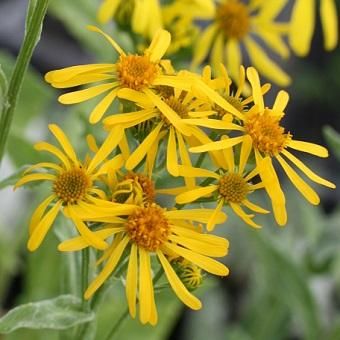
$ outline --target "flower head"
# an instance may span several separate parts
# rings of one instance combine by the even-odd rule
[[[246,149],[254,151],[258,171],[268,194],[271,199],[275,217],[279,225],[286,225],[287,217],[285,203],[285,197],[280,186],[279,181],[272,163],[272,159],[276,159],[294,185],[309,202],[316,205],[320,200],[317,194],[292,168],[287,161],[290,161],[310,179],[315,182],[330,188],[335,188],[334,184],[322,178],[316,174],[291,153],[288,148],[312,154],[319,157],[328,157],[328,150],[317,144],[295,140],[291,133],[285,131],[284,127],[281,126],[281,120],[284,115],[284,111],[288,102],[289,98],[288,94],[284,91],[279,92],[272,108],[265,107],[259,77],[257,71],[251,67],[247,69],[247,76],[252,88],[252,92],[254,100],[254,104],[248,111],[243,113],[239,112],[238,117],[240,120],[240,129],[230,128],[230,130],[241,131],[243,135],[220,140],[204,145],[191,148],[190,151],[195,152],[204,152],[214,150],[226,150],[240,143],[244,144]]]
[[[265,76],[269,79],[282,86],[287,86],[290,82],[290,77],[273,61],[268,57],[266,52],[262,48],[256,41],[257,36],[263,41],[275,52],[285,58],[289,56],[289,51],[282,38],[282,36],[288,32],[288,25],[282,23],[278,23],[274,20],[288,1],[251,1],[247,3],[240,0],[222,0],[217,3],[215,9],[215,13],[210,17],[211,23],[207,26],[202,35],[197,41],[194,52],[193,62],[193,66],[201,64],[211,50],[210,59],[214,70],[218,73],[220,63],[225,63],[232,78],[237,81],[239,78],[239,69],[242,62],[242,56],[241,49],[243,46],[248,53],[252,64]]]
[[[122,166],[123,160],[122,156],[117,156],[110,161],[102,163],[103,161],[111,152],[116,146],[122,137],[122,134],[119,129],[112,130],[103,144],[94,156],[89,162],[83,163],[78,159],[74,150],[67,137],[57,125],[51,124],[49,128],[61,146],[61,149],[46,142],[40,142],[35,145],[36,150],[49,152],[58,159],[57,163],[46,162],[37,164],[32,166],[26,170],[22,178],[16,183],[16,187],[35,181],[47,181],[51,182],[51,193],[38,207],[33,214],[31,220],[29,229],[30,237],[28,243],[28,249],[32,251],[36,250],[42,242],[57,216],[60,210],[64,210],[73,221],[78,231],[87,241],[92,246],[99,249],[105,249],[108,245],[87,228],[87,227],[74,213],[74,208],[87,203],[93,203],[99,197],[105,197],[105,193],[97,187],[95,183],[101,175],[105,174],[109,166],[112,169],[117,169]],[[49,172],[31,172],[37,169],[45,169]],[[54,205],[48,211],[47,210],[50,205]],[[95,211],[95,204],[93,208]]]
[[[45,77],[46,81],[56,88],[66,88],[89,84],[101,83],[85,89],[64,94],[59,97],[59,101],[64,104],[73,104],[86,101],[102,94],[107,93],[104,97],[96,106],[90,114],[90,123],[97,123],[103,116],[117,96],[120,97],[120,89],[135,91],[142,93],[149,91],[155,86],[165,85],[165,86],[189,88],[188,82],[184,82],[179,78],[173,75],[167,75],[173,71],[168,61],[162,59],[170,43],[171,37],[168,31],[162,30],[157,31],[149,47],[140,55],[128,55],[122,49],[110,36],[106,34],[96,27],[90,25],[88,28],[92,31],[100,33],[113,47],[117,51],[119,55],[118,61],[114,63],[81,65],[69,67],[59,70],[48,72]]]
[[[128,255],[128,264],[126,276],[126,294],[130,313],[133,319],[136,315],[137,294],[138,290],[139,310],[139,317],[142,323],[156,324],[158,319],[153,286],[151,257],[156,256],[172,288],[180,300],[191,308],[196,310],[201,308],[201,302],[193,295],[189,291],[187,287],[198,283],[197,278],[189,277],[187,271],[181,274],[177,274],[168,258],[173,256],[183,258],[191,264],[213,274],[223,276],[228,275],[228,269],[222,264],[211,258],[226,256],[228,249],[228,242],[223,238],[211,235],[203,234],[197,230],[190,220],[202,223],[207,222],[212,212],[208,209],[188,210],[167,210],[154,203],[141,206],[129,205],[124,213],[118,211],[117,206],[109,202],[104,202],[100,214],[90,212],[82,217],[87,220],[110,223],[117,223],[117,217],[121,218],[121,224],[112,224],[110,228],[94,232],[104,238],[115,235],[111,245],[105,252],[102,259],[105,261],[103,269],[90,285],[85,293],[86,300],[92,296],[116,269],[123,256],[124,250]],[[88,246],[86,241],[82,236],[64,242],[58,247],[62,251],[72,251],[81,249]],[[218,213],[216,219],[218,223],[222,223],[226,218],[222,213]]]

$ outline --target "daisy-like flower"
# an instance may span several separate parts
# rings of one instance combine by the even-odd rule
[[[92,210],[97,209],[93,203],[99,198],[105,198],[105,193],[95,185],[96,180],[110,169],[117,169],[121,167],[123,163],[123,159],[120,155],[107,162],[102,162],[112,151],[115,148],[122,137],[121,129],[113,129],[92,159],[83,164],[78,158],[68,138],[57,125],[52,124],[48,126],[52,133],[60,144],[61,149],[53,145],[46,142],[40,142],[35,145],[35,150],[48,152],[58,159],[57,163],[46,162],[35,164],[25,171],[24,176],[16,183],[15,188],[27,183],[37,181],[50,181],[52,185],[51,190],[51,194],[40,204],[33,214],[30,222],[29,229],[28,249],[32,251],[36,250],[40,245],[51,227],[59,212],[63,209],[67,215],[72,219],[78,231],[84,238],[88,244],[98,249],[104,249],[108,247],[107,243],[100,238],[87,227],[77,216],[74,212],[74,207],[80,207],[88,203],[92,204]],[[38,169],[45,169],[50,172],[31,172]],[[53,206],[47,211],[50,205]]]
[[[133,32],[140,34],[147,38],[153,39],[152,38],[158,29],[162,28],[162,23],[161,6],[159,0],[104,0],[99,8],[97,16],[100,23],[106,23],[113,18],[123,25],[130,24]]]
[[[187,150],[186,145],[194,146],[211,141],[199,127],[205,127],[221,129],[230,127],[237,128],[236,124],[207,117],[213,113],[210,108],[210,104],[203,100],[198,99],[189,91],[184,91],[167,87],[160,87],[158,95],[150,90],[146,89],[144,95],[130,89],[127,91],[122,90],[120,95],[142,109],[135,112],[111,115],[104,120],[104,124],[108,129],[118,125],[124,128],[132,127],[149,122],[150,129],[143,140],[127,159],[125,166],[127,170],[133,170],[146,156],[147,172],[151,175],[157,155],[160,142],[165,141],[167,146],[166,153],[166,166],[169,173],[174,176],[178,176],[178,160],[181,159],[182,163],[191,167],[191,161]],[[197,76],[197,82],[203,85],[203,90],[207,87]]]
[[[107,238],[111,235],[115,235],[111,245],[104,253],[104,267],[85,292],[85,298],[89,299],[114,272],[123,256],[124,252],[128,254],[128,264],[126,278],[126,296],[131,316],[135,319],[136,313],[137,295],[139,303],[139,318],[143,324],[148,323],[155,325],[158,319],[153,286],[151,257],[157,257],[172,288],[180,300],[192,309],[196,310],[201,308],[201,302],[195,296],[190,293],[175,271],[167,257],[181,257],[209,273],[221,276],[228,276],[228,269],[221,263],[211,258],[226,256],[228,249],[228,241],[223,238],[199,232],[189,221],[196,221],[200,223],[206,223],[209,219],[212,211],[208,209],[176,210],[167,210],[154,203],[141,206],[129,205],[129,213],[122,214],[114,211],[115,206],[111,207],[113,203],[105,202],[100,213],[94,211],[83,217],[91,221],[110,223],[111,219],[115,223],[118,216],[123,221],[119,224],[112,224],[111,229],[100,230],[95,232],[100,237]],[[82,236],[62,242],[58,249],[62,251],[74,251],[82,249],[88,246],[87,242]],[[217,217],[217,223],[225,222],[225,215],[221,213]]]
[[[289,37],[289,42],[292,49],[297,56],[306,56],[309,52],[315,27],[315,21],[317,6],[316,2],[313,0],[296,0],[293,9]],[[320,0],[320,14],[324,38],[324,47],[327,51],[331,51],[337,46],[338,40],[338,33],[339,29],[338,20],[338,16],[336,6],[336,2],[333,0]]]
[[[284,91],[279,92],[271,109],[265,106],[258,74],[254,68],[251,67],[247,69],[247,77],[251,85],[254,100],[254,104],[247,112],[243,113],[239,112],[238,118],[241,122],[240,130],[243,134],[239,136],[217,141],[189,149],[189,151],[196,152],[204,152],[214,150],[223,150],[228,149],[242,142],[247,149],[253,149],[255,153],[257,168],[267,191],[271,199],[275,217],[279,225],[285,225],[287,220],[285,204],[285,197],[281,189],[280,184],[272,163],[272,159],[276,159],[299,192],[311,203],[315,205],[319,204],[320,199],[316,192],[296,173],[287,161],[291,162],[311,180],[317,183],[330,188],[335,188],[334,184],[322,178],[315,173],[289,151],[288,148],[308,153],[320,157],[327,157],[328,153],[327,149],[317,144],[296,140],[295,141],[290,133],[286,133],[280,122],[284,115],[284,111],[288,102],[289,98],[288,94]]]
[[[206,28],[200,37],[197,41],[194,51],[193,64],[194,67],[202,63],[211,50],[210,59],[214,70],[218,71],[220,63],[226,64],[229,73],[234,80],[238,80],[239,76],[239,69],[242,62],[242,57],[241,48],[245,48],[249,55],[251,63],[265,76],[279,85],[286,86],[291,82],[290,77],[273,61],[256,41],[259,37],[269,48],[284,58],[289,57],[289,50],[284,42],[282,38],[284,34],[288,34],[288,24],[275,22],[275,19],[282,9],[286,5],[287,1],[264,1],[252,0],[247,4],[240,0],[222,0],[217,3],[214,15],[210,18],[211,22]]]
[[[180,165],[180,174],[186,174],[186,176],[209,178],[212,180],[210,184],[206,186],[196,188],[179,194],[176,198],[176,203],[181,204],[187,204],[203,198],[206,199],[210,197],[217,200],[217,205],[215,210],[207,224],[207,230],[212,231],[215,225],[215,217],[222,209],[225,205],[229,205],[234,212],[247,224],[255,228],[261,227],[252,220],[253,214],[248,214],[241,208],[243,206],[256,213],[267,213],[270,212],[249,201],[248,195],[256,190],[265,187],[261,181],[255,184],[251,182],[254,177],[259,174],[256,168],[251,171],[246,171],[246,167],[251,150],[251,143],[247,140],[251,137],[247,136],[242,143],[239,163],[238,167],[235,163],[233,148],[226,149],[222,154],[224,158],[222,164],[227,164],[226,168],[221,167],[217,173],[209,170],[197,168],[191,168]],[[165,188],[163,193],[167,193]]]
[[[50,83],[53,87],[60,88],[67,88],[86,84],[101,83],[85,89],[64,94],[59,97],[59,101],[63,104],[73,104],[83,102],[98,96],[102,94],[107,93],[90,114],[90,123],[96,123],[100,120],[119,93],[120,89],[129,90],[133,90],[142,93],[151,93],[150,98],[154,98],[153,93],[151,89],[156,86],[166,86],[177,87],[185,89],[190,89],[191,84],[186,78],[164,74],[172,71],[169,61],[160,59],[165,53],[170,43],[171,37],[168,31],[163,30],[159,30],[155,35],[148,49],[146,49],[143,55],[127,55],[117,43],[109,36],[96,27],[88,26],[89,30],[102,34],[119,54],[119,59],[116,63],[79,65],[49,72],[45,75],[45,80]]]

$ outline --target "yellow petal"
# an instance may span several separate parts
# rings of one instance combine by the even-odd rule
[[[122,167],[124,163],[124,159],[122,155],[120,154],[119,154],[109,161],[105,162],[95,173],[95,174],[92,176],[97,177],[101,175],[106,174],[111,171],[115,171]]]
[[[223,53],[224,37],[223,33],[218,33],[215,38],[215,40],[212,46],[210,58],[211,65],[213,69],[216,72],[218,72],[220,64],[223,62]]]
[[[282,167],[293,184],[297,189],[310,203],[314,205],[318,205],[320,203],[320,199],[316,192],[296,173],[280,155],[277,155],[276,157]]]
[[[157,138],[158,135],[164,123],[160,122],[149,134],[143,141],[134,151],[126,162],[125,166],[127,170],[133,170],[140,162],[145,156]]]
[[[90,116],[89,121],[92,125],[93,124],[97,123],[103,116],[116,97],[117,93],[117,88],[113,90],[108,94],[99,102],[91,113]]]
[[[53,195],[48,196],[36,209],[33,214],[30,221],[29,230],[29,235],[32,235],[33,232],[36,227],[40,222],[46,210],[49,205],[56,197],[57,196],[53,194]]]
[[[118,144],[122,138],[124,133],[123,127],[119,126],[115,126],[110,132],[109,134],[100,148],[91,161],[86,171],[90,175],[99,164],[101,162],[109,155]]]
[[[60,128],[55,124],[49,124],[48,126],[50,130],[58,141],[61,146],[67,155],[76,165],[79,164],[76,154],[68,138]]]
[[[239,204],[233,203],[234,202],[229,202],[230,205],[232,209],[243,221],[249,225],[254,228],[261,228],[261,226],[256,224],[251,218],[252,217],[251,215],[247,215],[242,209]]]
[[[291,19],[289,37],[289,42],[292,49],[298,56],[306,56],[309,51],[314,30],[315,24],[315,9],[316,5],[315,0],[297,0],[294,5]]]
[[[206,118],[200,118],[198,119],[183,119],[182,121],[186,124],[199,126],[206,127],[214,129],[218,129],[235,130],[243,131],[243,127],[240,126],[229,122],[216,119]]]
[[[215,209],[211,215],[207,223],[207,230],[210,231],[214,230],[215,226],[217,222],[217,217],[220,212],[221,214],[222,207],[223,209],[224,201],[222,198],[218,203]],[[227,215],[226,216],[227,218]]]
[[[221,150],[226,148],[230,148],[242,142],[244,138],[244,136],[239,136],[241,137],[236,137],[210,143],[208,143],[204,145],[196,147],[191,147],[188,151],[195,153],[211,151],[217,150]]]
[[[107,23],[108,21],[112,19],[118,7],[121,3],[121,0],[104,0],[99,9],[97,15],[98,21],[103,24]]]
[[[131,249],[129,258],[129,262],[127,271],[126,284],[126,293],[129,309],[130,314],[132,318],[135,318],[136,314],[136,308],[137,288],[137,284],[138,266],[137,251],[137,247],[135,243],[131,244]]]
[[[251,210],[255,212],[265,214],[269,213],[269,211],[253,203],[246,199],[242,201],[242,204]]]
[[[116,78],[114,74],[112,73],[113,71],[113,66],[111,65],[109,69],[108,67],[106,72],[111,72],[111,74],[90,73],[88,74],[86,73],[75,76],[75,77],[65,81],[59,82],[54,82],[53,81],[52,86],[56,88],[66,88],[78,86],[92,83],[99,82],[106,80],[110,80],[111,82]],[[100,69],[98,72],[102,72]]]
[[[89,247],[90,245],[86,240],[84,237],[80,236],[61,242],[58,246],[58,250],[62,252],[78,251],[83,249]],[[113,235],[126,230],[125,227],[113,227],[111,228],[107,228],[92,232],[94,233],[94,234],[102,239],[105,239]]]
[[[147,96],[143,93],[129,88],[123,88],[118,90],[117,96],[122,99],[128,100],[132,102],[139,104],[137,105],[146,108],[150,107],[150,101]]]
[[[30,236],[27,246],[28,250],[32,251],[32,252],[36,250],[41,244],[46,235],[53,223],[61,207],[63,201],[59,201],[55,203],[55,204],[40,221],[38,225],[34,228],[33,232]]]
[[[161,29],[157,31],[157,32],[154,36],[151,43],[149,47],[145,52],[145,54],[150,56],[150,61],[156,63],[160,61],[160,60],[164,55],[170,44],[171,40],[171,36],[169,32],[165,30]]]
[[[34,181],[46,180],[53,181],[57,178],[55,175],[44,173],[37,173],[33,174],[30,174],[23,177],[15,184],[15,188],[16,188],[23,185],[23,184]]]
[[[166,243],[165,248],[179,255],[198,266],[209,273],[221,276],[226,276],[229,272],[228,268],[221,263],[206,256],[198,254],[194,252],[184,248],[176,245],[172,243]]]
[[[168,140],[167,149],[166,153],[167,157],[166,165],[168,171],[171,175],[176,177],[179,176],[178,164],[177,147],[174,130],[174,128],[170,126],[170,130]]]
[[[281,69],[276,63],[269,58],[264,50],[254,41],[248,37],[244,39],[244,41],[246,46],[252,63],[256,68],[259,72],[269,79],[275,82],[281,86],[287,86],[291,83],[291,79],[288,74]]]
[[[194,48],[192,64],[194,67],[202,63],[207,56],[210,50],[211,45],[214,37],[218,29],[218,25],[217,24],[213,24],[209,26],[208,26],[202,34],[196,44]]]
[[[69,160],[64,153],[63,153],[56,147],[46,142],[39,142],[34,145],[34,148],[39,151],[44,151],[48,152],[60,159],[67,169],[70,169],[70,162]]]
[[[260,161],[257,157],[256,161],[259,172],[261,179],[270,198],[272,202],[272,205],[275,218],[278,224],[281,226],[285,225],[287,221],[287,214],[285,204],[285,197],[280,186],[279,180],[275,171],[273,167],[272,162],[270,157],[266,157]]]
[[[181,176],[192,177],[208,177],[218,179],[221,177],[219,175],[212,171],[200,168],[198,168],[182,165],[178,165],[178,168]]]
[[[177,220],[175,219],[183,220],[183,219],[187,220],[198,221],[196,222],[207,223],[210,218],[213,211],[212,209],[191,209],[189,210],[181,210],[167,211],[166,210],[165,215],[167,218]],[[221,212],[217,214],[216,219],[216,223],[224,223],[226,219],[226,217],[224,213]]]
[[[251,67],[247,68],[247,77],[252,87],[252,91],[254,103],[259,106],[258,107],[261,112],[262,111],[264,110],[264,102],[262,93],[261,88],[259,76],[255,68],[254,67]]]
[[[110,257],[105,265],[103,269],[100,273],[90,285],[87,289],[84,295],[85,299],[89,299],[98,289],[112,273],[116,267],[129,241],[128,237],[124,237],[113,251]]]
[[[113,47],[120,55],[125,55],[125,53],[122,49],[109,35],[105,33],[97,27],[90,25],[86,27],[88,28],[87,29],[94,32],[100,33]]]
[[[287,46],[280,33],[273,31],[275,30],[272,31],[266,27],[265,28],[259,27],[257,27],[257,34],[264,40],[268,47],[269,47],[279,55],[283,58],[288,58],[290,54],[289,48]]]
[[[240,66],[242,62],[242,57],[238,39],[228,39],[225,48],[226,59],[226,63],[228,71],[232,78],[236,81],[239,79],[239,74]]]
[[[151,315],[151,306],[150,301],[151,303],[153,293],[152,289],[151,278],[151,270],[150,257],[146,250],[139,248],[139,258],[140,262],[139,275],[139,291],[140,313],[140,320],[142,324],[146,324],[149,320]]]
[[[71,205],[64,209],[69,211],[68,212],[68,213],[76,227],[81,236],[83,237],[88,244],[96,249],[104,250],[108,248],[108,244],[104,241],[96,234],[89,229],[85,224],[85,223],[80,220],[73,211],[72,207]]]
[[[184,304],[193,309],[196,310],[200,309],[202,306],[200,300],[190,293],[178,277],[176,273],[166,258],[161,251],[157,251],[157,255],[161,263],[167,278],[172,288],[178,297]]]
[[[180,194],[176,197],[176,203],[179,204],[184,204],[188,203],[193,202],[198,199],[207,195],[208,195],[217,190],[217,186],[215,185],[211,185],[206,187],[201,187],[196,189],[184,192]]]
[[[317,144],[302,141],[292,140],[291,140],[287,146],[296,150],[312,154],[319,157],[324,158],[328,157],[328,150],[324,147]]]
[[[291,161],[308,177],[313,181],[317,183],[333,189],[336,187],[333,183],[326,180],[316,174],[301,161],[288,151],[283,149],[282,154],[284,155]]]
[[[62,171],[63,171],[62,167],[56,164],[48,162],[42,162],[33,165],[27,168],[23,173],[23,175],[25,175],[30,172],[36,169],[44,168],[50,168],[54,170],[55,170],[60,173]]]
[[[272,110],[275,111],[280,112],[284,112],[289,100],[289,96],[287,92],[282,90],[281,90],[276,97]]]
[[[247,164],[248,159],[251,151],[252,149],[252,140],[250,136],[249,135],[245,135],[242,143],[240,156],[239,167],[239,174],[243,174],[245,167]]]
[[[63,104],[73,104],[82,102],[93,98],[117,86],[117,84],[115,83],[110,83],[106,84],[102,84],[85,89],[72,92],[62,95],[58,98],[59,102]]]
[[[320,12],[321,18],[324,37],[324,46],[327,51],[329,51],[335,48],[338,42],[338,30],[339,32],[338,18],[336,4],[334,0],[321,0],[320,5]]]

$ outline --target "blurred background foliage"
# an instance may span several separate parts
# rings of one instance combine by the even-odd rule
[[[232,272],[227,278],[207,278],[197,293],[202,299],[204,308],[196,313],[184,307],[171,291],[160,289],[156,299],[159,309],[160,322],[156,327],[141,326],[138,321],[127,320],[117,335],[117,339],[180,340],[214,340],[321,339],[340,340],[340,223],[339,191],[321,190],[321,205],[314,207],[305,202],[289,184],[285,183],[284,187],[287,194],[289,221],[285,228],[278,228],[271,216],[257,217],[264,227],[260,232],[252,230],[230,214],[228,222],[217,229],[217,233],[228,238],[231,244],[230,253],[224,260]],[[99,127],[89,127],[87,121],[88,105],[61,107],[56,100],[58,92],[44,84],[43,75],[47,70],[89,62],[111,62],[116,57],[110,46],[83,27],[94,23],[98,0],[60,0],[51,2],[42,37],[26,78],[11,130],[6,157],[0,169],[0,316],[19,304],[51,298],[61,294],[77,294],[80,259],[74,254],[59,254],[56,248],[59,238],[70,232],[62,219],[58,220],[55,236],[51,233],[38,251],[30,255],[26,249],[27,227],[31,213],[48,189],[45,185],[36,185],[33,190],[23,189],[13,193],[14,174],[27,165],[47,158],[35,151],[32,146],[35,141],[47,137],[47,122],[60,123],[79,152],[84,152],[84,137],[90,130],[101,131]],[[322,175],[339,185],[340,163],[340,138],[336,131],[340,131],[340,113],[338,100],[340,85],[340,48],[329,54],[323,51],[321,29],[318,25],[311,54],[305,59],[291,58],[286,66],[294,80],[292,86],[288,88],[291,98],[285,119],[286,126],[297,138],[328,145],[331,154],[328,160],[315,160],[313,166]],[[0,64],[5,74],[10,75],[24,28],[25,0],[1,0],[0,5]],[[96,340],[101,340],[127,307],[121,281],[111,281],[98,312]],[[0,338],[4,340],[19,340],[72,339],[66,332],[21,329]],[[119,31],[111,24],[105,27],[125,49],[133,52],[133,44],[127,33]],[[269,202],[264,200],[263,205],[269,207]],[[183,67],[186,63],[181,62],[176,66]],[[313,160],[307,159],[309,165]]]

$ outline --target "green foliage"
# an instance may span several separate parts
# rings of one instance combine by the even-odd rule
[[[6,99],[6,95],[8,86],[8,82],[7,77],[2,68],[1,61],[0,63],[0,112],[1,112],[4,105],[5,105]]]
[[[81,300],[75,296],[69,295],[62,295],[56,298],[27,304],[19,306],[13,309],[0,319],[0,333],[10,333],[21,328],[44,329],[55,329],[62,330],[70,328],[83,323],[92,321],[94,317],[93,313],[87,313],[81,310]]]

